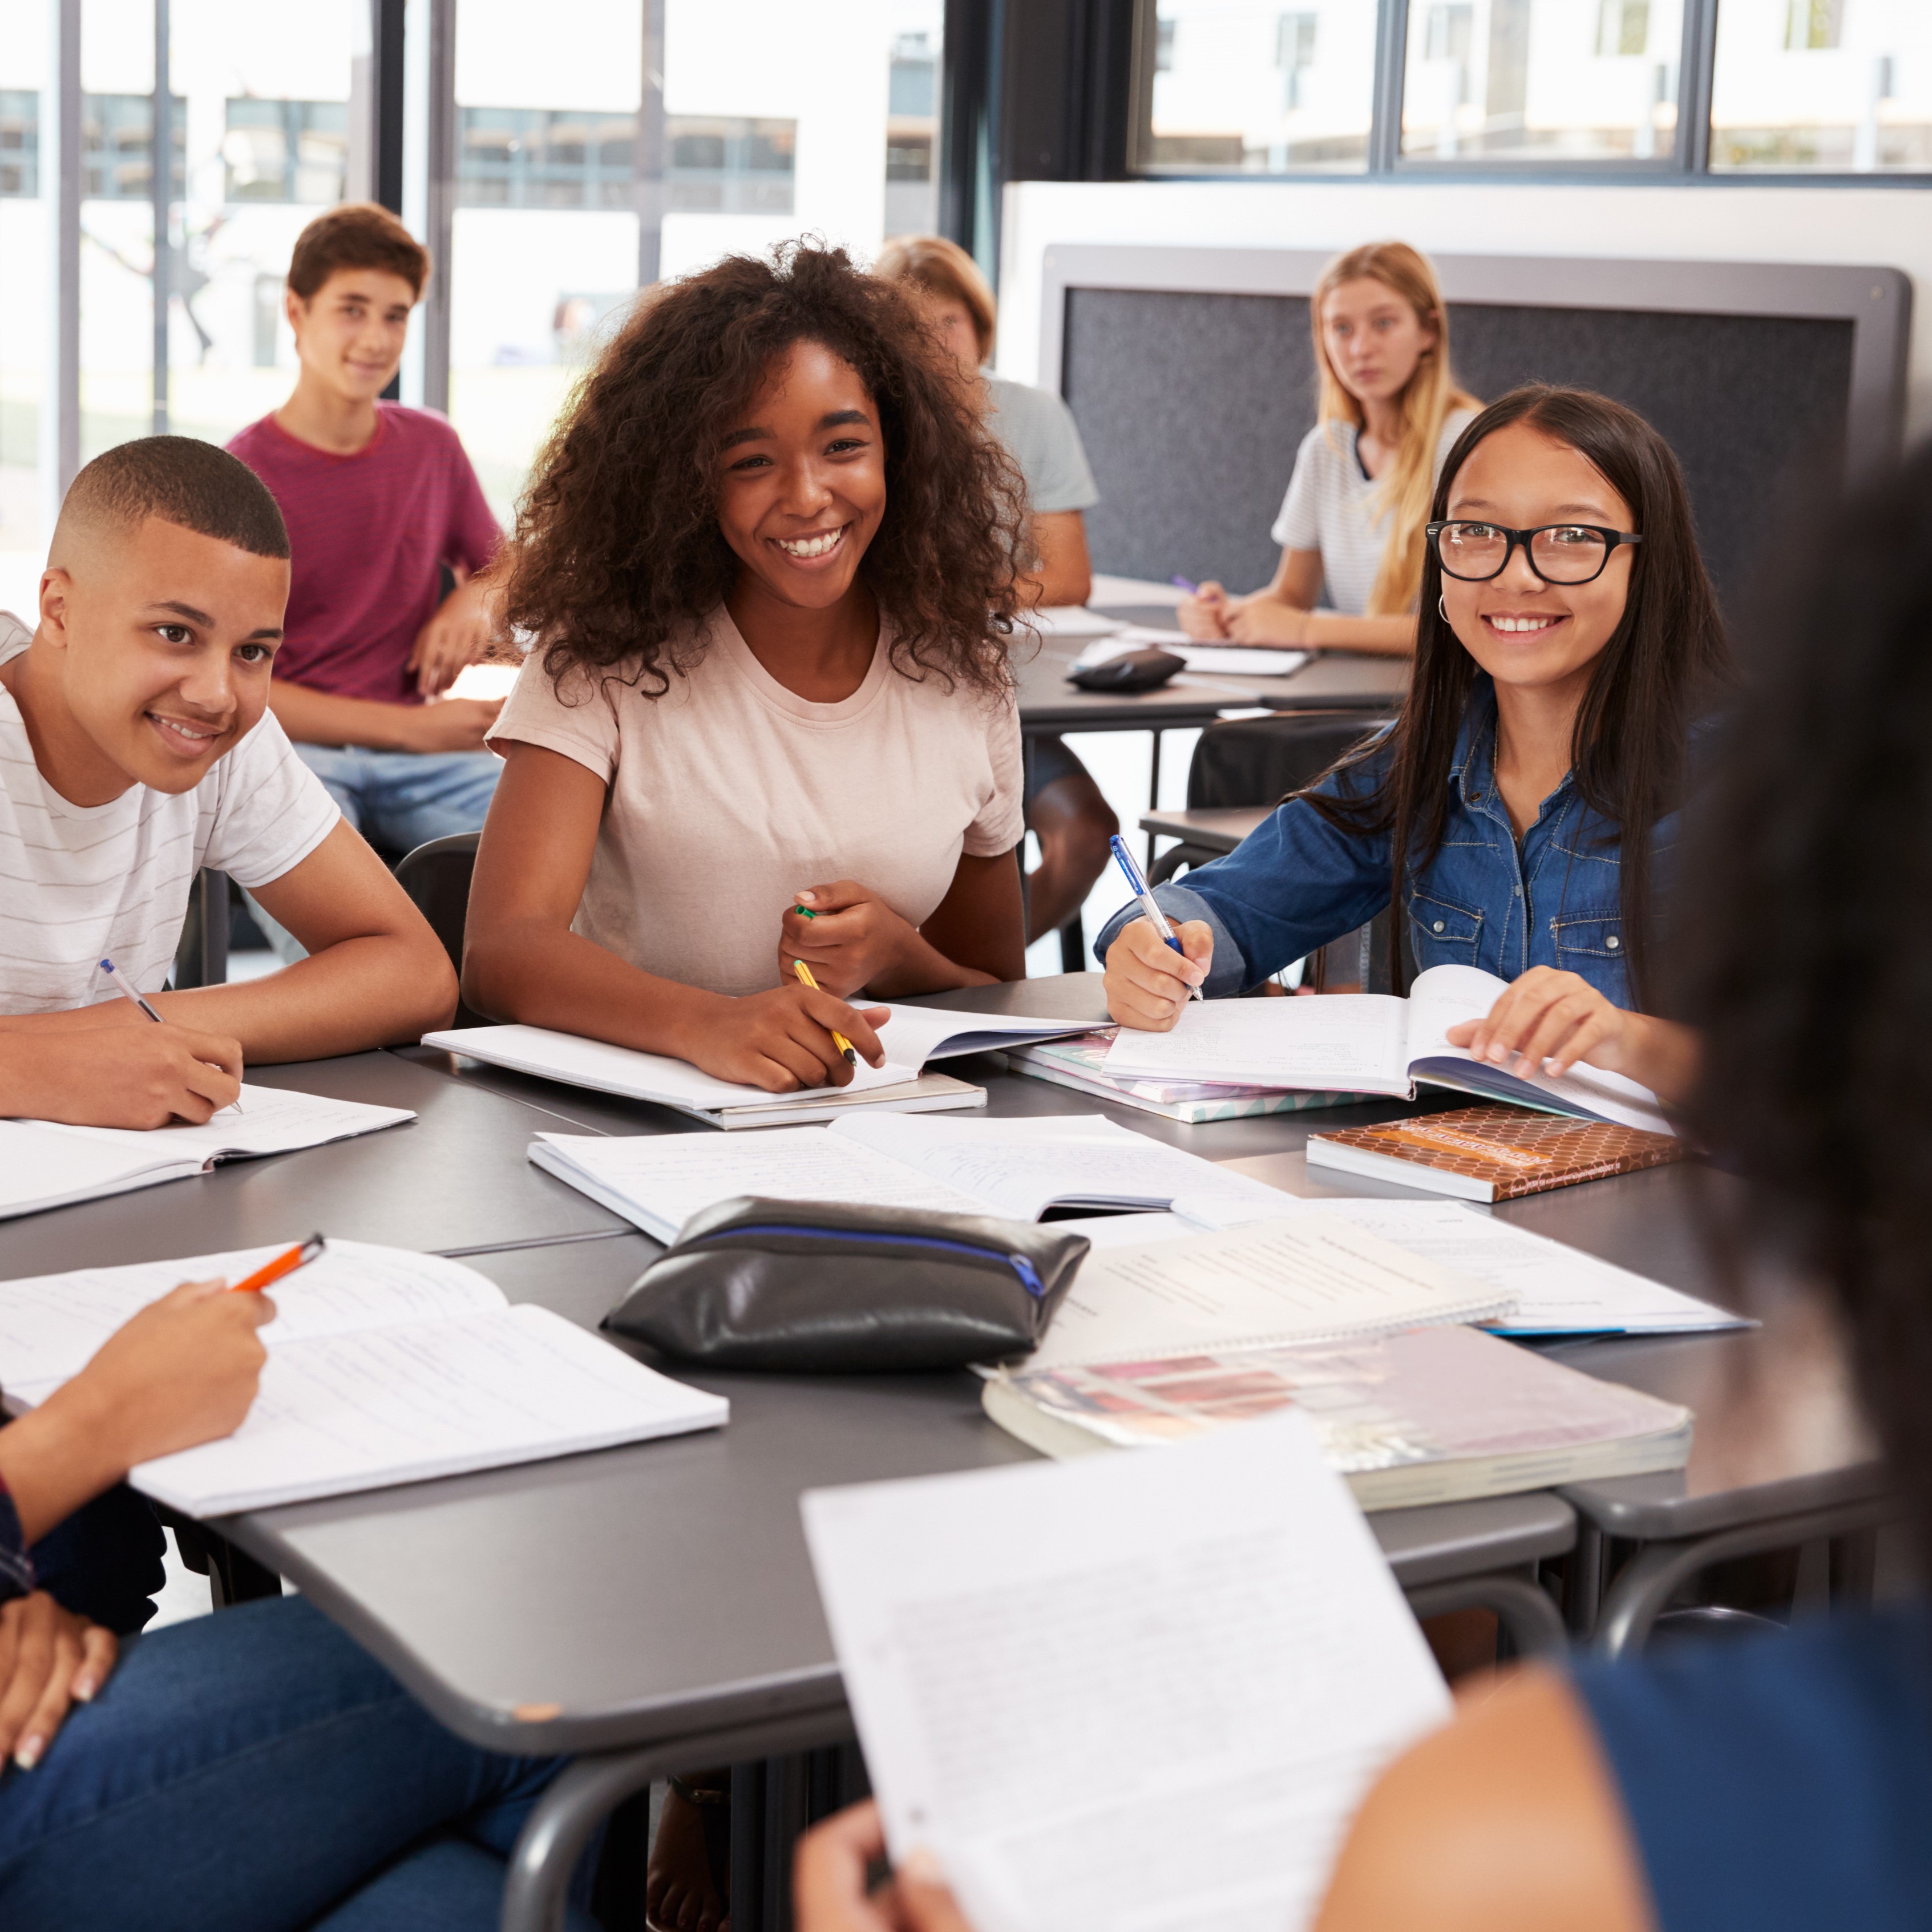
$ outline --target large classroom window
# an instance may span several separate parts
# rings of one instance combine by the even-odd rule
[[[1276,172],[1301,169],[1358,170],[1367,166],[1378,28],[1375,6],[1362,0],[1300,0],[1300,4],[1252,4],[1252,0],[1154,0],[1151,58],[1144,62],[1150,94],[1142,145],[1142,164],[1152,171]]]
[[[1725,170],[1796,170],[1858,172],[1932,169],[1932,0],[1725,0],[1718,16],[1712,115],[1711,166]]]
[[[1137,0],[1134,168],[1153,175],[1290,174],[1333,171],[1596,172],[1676,178],[1697,172],[1864,175],[1932,171],[1932,0]]]

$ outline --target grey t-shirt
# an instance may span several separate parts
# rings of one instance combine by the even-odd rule
[[[1389,534],[1387,511],[1377,514],[1376,485],[1363,471],[1357,452],[1358,430],[1351,423],[1316,423],[1300,447],[1284,502],[1270,534],[1285,549],[1320,551],[1328,599],[1337,613],[1351,616],[1364,615]],[[1449,451],[1477,412],[1468,409],[1451,411],[1445,418],[1434,460],[1438,478]]]
[[[988,425],[1006,446],[1022,472],[1027,485],[1030,510],[1036,514],[1083,510],[1099,503],[1100,496],[1073,418],[1064,399],[1052,392],[988,374],[985,379],[988,394]]]

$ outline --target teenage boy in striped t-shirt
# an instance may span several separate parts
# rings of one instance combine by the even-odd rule
[[[460,670],[482,656],[492,636],[488,600],[476,577],[494,556],[500,535],[457,434],[442,415],[380,400],[401,362],[410,314],[430,272],[428,254],[392,214],[370,203],[332,208],[302,231],[292,255],[285,298],[300,367],[294,392],[280,408],[239,433],[227,446],[264,481],[280,506],[293,548],[286,640],[276,664],[271,705],[304,763],[320,777],[350,822],[392,857],[436,836],[480,830],[501,766],[482,742],[501,702],[446,696]],[[445,571],[458,580],[444,596]]]

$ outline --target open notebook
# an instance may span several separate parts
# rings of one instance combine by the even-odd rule
[[[976,1932],[1303,1932],[1311,1922],[1345,1828],[1377,1771],[1410,1742],[1449,1718],[1450,1702],[1423,1638],[1365,1522],[1303,1419],[1292,1414],[1220,1432],[1155,1455],[1100,1456],[806,1492],[802,1502],[808,1545],[893,1861],[923,1847],[937,1856]]]
[[[278,1316],[260,1331],[270,1355],[254,1406],[235,1435],[137,1466],[129,1480],[150,1497],[195,1516],[208,1516],[545,1458],[724,1424],[727,1402],[656,1373],[610,1344],[542,1307],[508,1305],[500,1289],[473,1270],[444,1258],[342,1240],[274,1290]],[[32,1408],[82,1367],[107,1336],[141,1308],[186,1280],[240,1279],[289,1244],[0,1282],[0,1378],[10,1409]]]
[[[955,1110],[985,1105],[985,1090],[923,1070],[928,1061],[1082,1033],[1087,1024],[1046,1018],[991,1016],[896,1005],[880,1035],[889,1058],[880,1070],[860,1061],[850,1084],[779,1094],[715,1078],[680,1060],[540,1028],[510,1025],[457,1029],[424,1035],[422,1043],[538,1077],[673,1108],[710,1124],[725,1128],[793,1124],[834,1118],[857,1110],[909,1112]]]
[[[416,1118],[412,1112],[244,1084],[242,1112],[226,1108],[202,1126],[179,1124],[145,1131],[87,1127],[31,1120],[0,1120],[0,1219],[100,1197],[205,1172],[219,1162],[298,1150],[378,1130]]]
[[[1252,1086],[1336,1089],[1412,1097],[1418,1082],[1451,1088],[1546,1111],[1670,1134],[1674,1130],[1650,1090],[1617,1075],[1580,1064],[1562,1076],[1516,1074],[1478,1060],[1445,1039],[1450,1028],[1487,1015],[1508,982],[1475,968],[1436,966],[1417,976],[1407,999],[1378,994],[1333,995],[1318,998],[1193,1002],[1184,1007],[1175,1028],[1165,1034],[1121,1029],[1108,1051],[1105,1070],[1111,1076],[1148,1076]]]
[[[740,1197],[822,1201],[1034,1220],[1054,1206],[1160,1210],[1172,1208],[1196,1220],[1237,1222],[1267,1218],[1292,1197],[1096,1115],[979,1120],[850,1116],[829,1127],[784,1128],[729,1142],[688,1135],[600,1137],[541,1134],[529,1148],[531,1160],[662,1241],[673,1240],[689,1216],[721,1201]]]

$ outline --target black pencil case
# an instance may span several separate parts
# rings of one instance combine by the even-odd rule
[[[701,1212],[643,1274],[603,1325],[680,1360],[724,1369],[813,1372],[906,1372],[954,1368],[1022,1355],[1036,1346],[1090,1245],[1084,1236],[994,1217],[740,1198]]]

